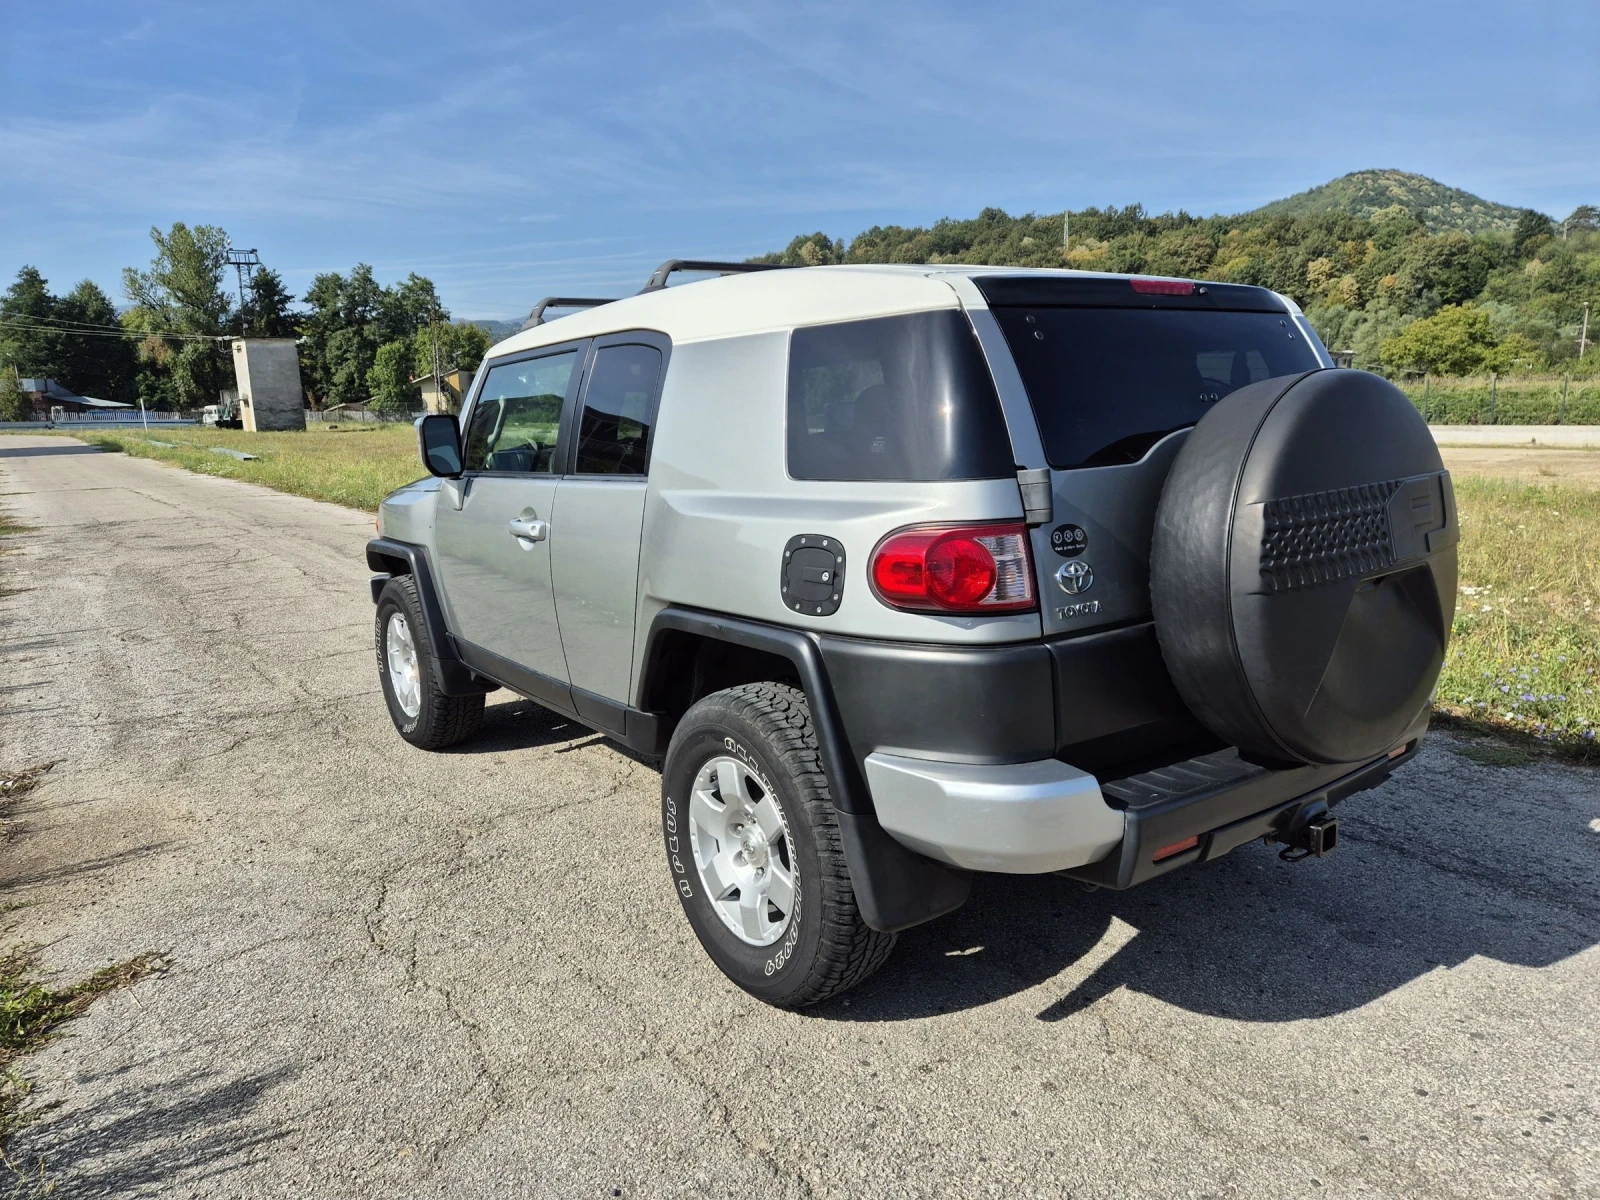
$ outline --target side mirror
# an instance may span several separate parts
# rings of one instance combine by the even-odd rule
[[[459,429],[456,417],[448,414],[428,414],[415,421],[421,460],[429,472],[436,476],[451,478],[459,477],[463,471]]]

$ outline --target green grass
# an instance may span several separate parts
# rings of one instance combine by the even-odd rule
[[[315,426],[304,432],[253,433],[200,427],[152,430],[148,435],[133,429],[70,434],[100,448],[169,463],[197,473],[243,480],[306,497],[375,512],[383,496],[426,473],[418,458],[415,432],[408,423],[329,428]],[[212,446],[240,450],[259,457],[247,462],[212,452]],[[175,444],[171,449],[150,444],[152,440]]]
[[[1462,527],[1460,589],[1450,652],[1440,683],[1436,706],[1446,720],[1511,738],[1527,746],[1541,745],[1583,760],[1600,761],[1596,741],[1600,727],[1600,541],[1600,490],[1464,477],[1455,481]]]
[[[1565,385],[1566,401],[1564,411],[1562,405],[1564,383],[1561,378],[1502,378],[1492,387],[1488,377],[1434,378],[1425,383],[1410,379],[1400,385],[1431,424],[1547,425],[1560,423],[1579,425],[1600,425],[1600,377],[1573,378]]]

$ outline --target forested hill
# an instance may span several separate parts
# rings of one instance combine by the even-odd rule
[[[1370,218],[1379,211],[1396,205],[1417,216],[1432,233],[1453,229],[1473,233],[1489,230],[1513,231],[1521,210],[1492,202],[1423,176],[1394,170],[1365,170],[1348,174],[1325,184],[1263,206],[1243,217],[1301,217],[1329,211]]]
[[[1559,222],[1530,210],[1512,210],[1424,178],[1391,171],[1368,171],[1346,176],[1322,187],[1236,216],[1151,215],[1138,205],[1071,212],[1069,242],[1063,247],[1063,213],[1012,215],[993,207],[968,220],[943,219],[928,227],[874,226],[846,242],[820,233],[798,236],[784,249],[760,260],[797,265],[835,263],[949,263],[1034,266],[1200,278],[1265,286],[1297,300],[1332,349],[1353,351],[1356,366],[1396,374],[1417,369],[1446,374],[1563,371],[1600,372],[1600,352],[1576,361],[1585,301],[1600,301],[1600,208],[1585,204]]]

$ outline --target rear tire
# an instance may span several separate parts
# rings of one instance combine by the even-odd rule
[[[663,829],[669,866],[684,912],[706,952],[729,979],[760,1000],[795,1009],[834,997],[868,978],[888,959],[896,938],[866,926],[857,907],[805,695],[791,686],[755,682],[715,693],[699,700],[677,724],[663,768]]]
[[[381,591],[376,611],[375,638],[379,675],[388,710],[398,732],[409,743],[425,750],[443,750],[475,735],[483,723],[484,695],[450,696],[443,693],[434,666],[435,658],[415,581],[411,575],[392,576]]]

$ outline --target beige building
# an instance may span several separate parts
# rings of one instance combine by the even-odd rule
[[[471,372],[456,370],[441,375],[438,389],[431,373],[412,380],[420,388],[423,404],[429,413],[460,413],[463,397],[470,388],[473,376]]]

